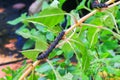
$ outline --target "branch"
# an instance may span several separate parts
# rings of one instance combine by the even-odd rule
[[[2,66],[10,64],[14,64],[18,62],[20,62],[24,60],[27,60],[27,58],[25,58],[17,60],[4,63],[1,63],[0,66]]]
[[[107,7],[110,8],[111,8],[115,6],[120,4],[120,1],[119,1]]]
[[[22,73],[24,74],[18,79],[20,80],[24,80],[25,77],[29,75],[32,70],[34,70],[34,69],[41,61],[42,60],[38,60],[36,61],[31,65],[30,66],[25,72],[26,73]]]

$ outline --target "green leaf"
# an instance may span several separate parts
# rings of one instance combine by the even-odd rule
[[[81,54],[83,54],[87,51],[85,46],[83,42],[78,39],[76,39],[75,38],[74,43],[76,47],[76,49],[78,49],[79,50]]]
[[[6,23],[13,25],[15,25],[21,22],[21,20],[22,22],[21,17],[17,18],[15,20],[9,21]]]
[[[36,49],[32,50],[28,50],[22,51],[22,54],[26,57],[35,61],[39,53],[43,51],[35,50]]]
[[[16,20],[9,21],[6,23],[13,25],[15,25],[19,23],[25,19],[27,14],[25,13],[21,15],[21,17],[14,19]]]
[[[57,49],[53,49],[53,51],[49,54],[48,59],[56,58],[54,57],[57,56],[58,49],[57,51]]]
[[[58,35],[62,30],[62,27],[57,25],[56,26],[52,28],[47,28],[51,31],[50,32],[54,33],[54,35]]]
[[[28,49],[32,47],[33,47],[33,46],[35,42],[33,40],[29,39],[30,40],[27,40],[22,48],[23,50]]]
[[[15,32],[25,38],[30,38],[31,36],[30,30],[26,28],[21,28],[19,29]]]
[[[100,56],[102,58],[107,58],[112,57],[111,53],[105,52],[107,53],[101,53]]]
[[[88,29],[87,38],[90,44],[89,46],[90,48],[94,47],[95,43],[96,44],[98,40],[98,35],[99,29],[94,28],[90,28]]]
[[[79,10],[84,8],[85,6],[85,4],[86,0],[84,0],[81,2],[80,3],[77,7],[76,10]]]
[[[102,31],[100,35],[100,39],[103,41],[105,41],[112,37],[112,33],[109,31],[103,30],[105,31]]]
[[[54,39],[54,37],[53,33],[48,32],[46,35],[46,38],[51,41],[55,40]]]
[[[48,46],[47,42],[46,42],[42,40],[36,40],[35,45],[35,49],[37,49],[41,51],[43,51],[47,49],[48,47]]]
[[[86,51],[87,52],[83,54],[82,57],[82,69],[85,73],[87,70],[90,66],[90,60],[91,62],[90,58],[90,54]]]
[[[50,7],[46,9],[45,9],[39,13],[37,17],[33,17],[35,16],[27,18],[26,21],[39,24],[45,26],[49,27],[53,27],[59,23],[64,19],[64,13],[61,9],[57,8]]]
[[[50,71],[51,69],[50,65],[48,63],[44,63],[46,64],[42,64],[39,68],[36,68],[35,70],[40,73],[44,73]]]
[[[47,29],[43,26],[36,24],[35,26],[38,30],[39,31],[44,33],[47,32]]]
[[[30,39],[33,39],[35,41],[41,41],[46,42],[46,38],[44,34],[40,32],[33,29],[33,32],[31,29],[31,34]]]
[[[62,47],[63,53],[64,51],[64,56],[66,59],[70,59],[73,55],[74,54],[72,49],[70,45],[67,43],[65,43]]]
[[[106,12],[108,12],[112,13],[115,17],[120,15],[118,14],[117,16],[117,11],[119,11],[119,7],[118,6],[114,6],[114,7],[108,9]]]
[[[45,73],[46,71],[46,73],[50,71],[51,70],[52,70],[49,64],[47,63],[43,63],[45,64],[42,64],[34,70],[40,73]],[[52,59],[54,60],[50,60],[54,63],[55,63],[59,60],[61,59]]]
[[[104,26],[106,26],[112,29],[114,28],[114,23],[112,18],[110,16],[112,15],[106,15],[104,16],[103,17],[103,22]]]
[[[51,59],[56,57],[57,56],[61,55],[63,52],[62,50],[54,49],[53,50],[50,54],[49,53],[48,59]]]
[[[103,24],[103,20],[99,17],[101,17],[101,14],[97,14],[99,15],[93,16],[94,17],[90,18],[90,22],[88,23],[93,24],[98,26],[102,26]]]
[[[67,0],[59,0],[59,4],[60,2],[59,6],[62,8],[63,3]]]
[[[64,51],[60,50],[56,52],[57,55],[61,55],[63,52]]]
[[[118,47],[118,41],[117,40],[109,39],[110,40],[105,40],[101,46],[102,49],[102,47],[107,49],[108,50],[113,50]]]

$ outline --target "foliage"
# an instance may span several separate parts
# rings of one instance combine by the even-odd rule
[[[55,80],[76,80],[80,79],[84,80],[88,80],[92,79],[99,80],[105,79],[112,78],[118,79],[120,76],[120,54],[119,56],[120,46],[119,42],[120,38],[120,32],[119,28],[120,28],[119,6],[116,6],[112,8],[103,12],[98,12],[94,15],[87,19],[84,23],[79,26],[81,27],[77,27],[72,31],[68,34],[67,34],[65,39],[61,41],[62,45],[52,51],[48,58],[47,63],[42,64],[36,67],[35,72],[37,73],[32,72],[32,73],[28,78],[28,80],[48,80],[46,79]],[[85,4],[85,0],[84,0],[78,5],[76,9],[71,11],[71,13],[67,13],[61,10],[61,6],[64,2],[66,0],[60,0],[59,5],[58,4],[52,3],[52,6],[49,5],[48,7],[43,9],[40,13],[29,16],[25,14],[22,14],[21,17],[13,21],[9,21],[10,24],[14,25],[20,22],[23,22],[24,24],[22,27],[15,32],[28,40],[24,45],[22,53],[28,58],[35,60],[39,53],[40,53],[46,50],[51,42],[54,41],[55,38],[62,29],[61,24],[63,23],[65,14],[67,17],[67,23],[66,27],[74,23],[73,18],[73,17],[70,16],[75,16],[76,19],[79,19],[79,16],[77,16],[79,10],[84,8],[88,10],[90,8],[86,8]],[[55,56],[62,56],[62,58],[55,59]],[[35,46],[34,49],[28,49],[32,46]],[[71,61],[73,58],[76,59],[76,62]],[[44,76],[39,76],[38,74],[42,74]],[[34,24],[34,26],[31,26],[30,23]],[[53,7],[53,5],[58,5],[58,6]],[[64,61],[60,61],[63,60],[64,58]],[[12,79],[7,79],[10,80]]]

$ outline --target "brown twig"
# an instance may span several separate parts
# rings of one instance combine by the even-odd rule
[[[22,73],[24,74],[18,79],[20,80],[24,80],[25,77],[28,76],[31,71],[42,61],[40,60],[35,61],[31,66],[30,64],[30,67],[24,72],[26,73]]]
[[[67,34],[77,26],[78,26],[91,16],[95,14],[98,10],[96,10],[98,9],[94,10],[90,13],[83,17],[77,22],[79,23],[76,23],[70,27],[70,28],[65,31],[65,36]],[[19,79],[20,80],[24,80],[25,77],[29,75],[29,74],[41,61],[42,60],[38,60],[36,61],[32,64],[33,65],[29,67],[25,72]],[[110,5],[110,6],[107,7],[107,9],[117,5],[120,4],[120,1],[119,1],[115,3]],[[109,1],[105,3],[108,4],[115,2],[114,1],[116,0],[109,0]]]
[[[117,2],[107,7],[110,8],[120,4],[120,1]]]
[[[0,66],[2,66],[10,64],[14,64],[18,62],[20,62],[24,60],[27,60],[27,58],[22,58],[24,59],[21,59],[13,61],[2,63],[1,62]]]

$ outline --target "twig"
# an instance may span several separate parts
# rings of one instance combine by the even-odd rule
[[[14,64],[18,62],[20,62],[27,59],[28,58],[23,58],[23,59],[12,61],[4,63],[1,63],[0,66],[2,66],[10,64]]]
[[[117,2],[107,7],[110,8],[120,4],[120,1]]]
[[[91,16],[95,14],[98,10],[96,10],[98,9],[94,10],[90,13],[83,17],[77,22],[79,23],[76,23],[70,27],[70,28],[65,31],[65,36],[67,34],[77,26],[78,26]],[[35,67],[36,66],[42,61],[40,60],[38,60],[34,62],[33,65],[28,68],[25,72],[19,79],[20,80],[24,80],[25,77],[29,75],[29,74]],[[120,1],[117,2],[113,4],[112,4],[105,9],[107,9],[115,6],[119,4],[120,4]],[[105,3],[108,4],[115,2],[114,1],[114,0],[109,0],[109,1]]]
[[[24,80],[25,77],[28,76],[31,71],[42,61],[40,60],[35,61],[31,66],[30,64],[30,67],[24,72],[26,73],[22,73],[24,74],[18,79],[20,80]]]

